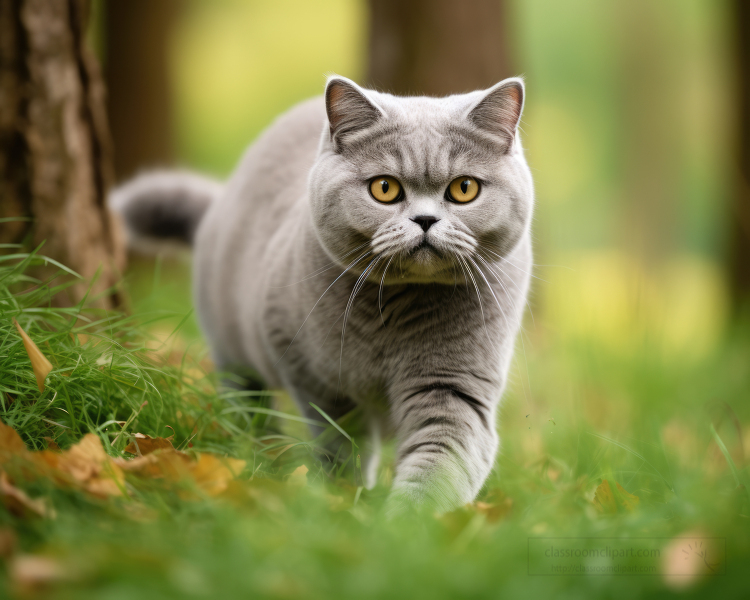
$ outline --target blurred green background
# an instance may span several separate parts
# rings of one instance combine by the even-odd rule
[[[529,92],[521,131],[538,192],[534,232],[537,268],[531,304],[534,318],[527,335],[596,339],[617,352],[636,352],[645,338],[667,358],[681,363],[711,354],[728,325],[731,311],[731,228],[736,176],[735,55],[732,4],[701,0],[625,1],[621,2],[517,0],[502,3],[502,20],[492,25],[508,49],[504,58],[506,75],[524,75]],[[163,149],[151,153],[143,134],[127,147],[126,133],[135,131],[132,122],[119,126],[122,117],[142,120],[150,105],[133,110],[134,100],[112,112],[116,149],[130,154],[117,164],[121,177],[145,167],[176,163],[223,177],[229,175],[245,148],[276,116],[297,102],[322,92],[326,73],[334,72],[368,83],[368,39],[379,31],[370,26],[371,5],[363,0],[223,0],[216,2],[171,0],[153,51],[163,57],[162,118],[148,130],[161,129]],[[107,32],[122,30],[121,8],[100,3],[98,41],[113,96],[120,95],[123,68],[108,73]],[[179,289],[186,284],[185,267],[172,262],[162,275]],[[471,45],[473,32],[457,27],[447,45]],[[187,295],[165,293],[156,302],[184,308]],[[142,93],[147,77],[134,72],[138,61],[131,61],[129,75]],[[378,27],[395,27],[392,20]]]

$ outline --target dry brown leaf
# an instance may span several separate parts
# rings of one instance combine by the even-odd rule
[[[203,492],[213,496],[220,494],[226,489],[229,482],[233,480],[245,467],[245,461],[228,458],[222,458],[209,454],[201,454],[195,461],[186,454],[173,449],[157,451],[147,455],[130,460],[120,459],[115,459],[116,464],[125,471],[147,478],[161,478],[173,482],[184,480],[191,481]]]
[[[7,527],[0,528],[0,559],[9,559],[16,550],[18,540],[17,535],[14,530]]]
[[[602,513],[610,514],[614,514],[621,510],[631,512],[640,504],[640,499],[636,496],[627,492],[619,483],[615,482],[618,493],[616,496],[611,488],[609,481],[605,479],[596,489],[593,502],[595,507]]]
[[[44,439],[47,443],[47,449],[51,451],[59,452],[62,450],[61,449],[57,443],[53,438],[46,436],[45,435]]]
[[[242,460],[227,458],[220,458],[214,455],[206,454],[199,455],[198,461],[191,466],[191,474],[198,488],[209,495],[214,496],[219,494],[227,488],[228,482],[234,480],[242,471],[245,467],[246,463]]]
[[[144,434],[138,433],[134,433],[134,439],[125,447],[124,452],[134,454],[147,455],[157,450],[165,450],[174,449],[172,442],[172,437],[166,438],[154,438]]]
[[[506,517],[512,509],[513,503],[511,498],[506,498],[498,503],[488,503],[480,501],[475,502],[475,507],[477,511],[485,515],[487,522],[494,523]]]
[[[105,451],[99,437],[93,434],[86,434],[77,444],[62,452],[49,450],[34,452],[28,451],[16,431],[0,421],[0,467],[14,460],[22,460],[25,477],[48,477],[60,485],[74,487],[100,497],[124,495],[125,472],[147,479],[163,479],[168,482],[188,481],[205,494],[215,496],[222,493],[233,479],[243,471],[246,465],[245,461],[202,453],[194,459],[184,453],[174,449],[168,439],[141,437],[138,442],[154,442],[162,448],[149,448],[148,453],[132,459],[112,458]],[[0,495],[4,498],[8,496],[30,509],[41,509],[34,501],[15,493],[23,494],[22,490],[10,489],[6,495],[0,485]]]
[[[44,451],[31,454],[42,470],[46,470],[46,475],[54,479],[60,483],[78,487],[98,497],[119,496],[123,495],[124,475],[122,471],[112,458],[107,455],[102,446],[100,438],[93,434],[87,434],[78,443],[62,453],[50,451]]]
[[[26,333],[15,319],[12,320],[17,329],[22,339],[25,348],[30,360],[36,379],[38,387],[40,392],[44,392],[45,386],[45,380],[48,374],[52,371],[53,367],[50,362]]]
[[[25,517],[32,515],[43,517],[54,517],[54,513],[42,499],[32,499],[24,492],[13,485],[4,471],[0,471],[0,496],[6,508],[12,513],[18,516]]]
[[[25,445],[17,432],[11,427],[0,421],[0,459],[5,455],[11,456],[16,455],[22,455],[27,452]]]
[[[123,470],[145,478],[162,478],[171,481],[176,481],[187,476],[190,470],[191,459],[187,454],[174,450],[162,450],[143,456],[130,459],[114,459],[115,463]]]
[[[8,572],[11,582],[18,593],[24,595],[39,591],[55,583],[70,579],[70,573],[57,561],[49,557],[30,555],[18,555],[8,563]]]

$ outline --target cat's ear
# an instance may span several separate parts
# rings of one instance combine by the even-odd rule
[[[371,100],[367,96],[361,88],[351,81],[345,78],[337,76],[333,76],[328,79],[325,92],[325,101],[330,130],[331,139],[336,147],[352,134],[367,128],[373,125],[384,116],[383,111]]]
[[[502,81],[486,91],[479,101],[475,103],[468,113],[468,119],[478,128],[500,139],[505,146],[506,151],[510,149],[514,140],[523,109],[525,94],[524,82],[519,78],[511,78]]]

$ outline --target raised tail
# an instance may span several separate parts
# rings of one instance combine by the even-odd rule
[[[108,202],[111,209],[120,216],[125,226],[129,247],[138,251],[152,252],[165,244],[175,243],[191,245],[200,222],[207,209],[223,190],[223,184],[213,179],[185,171],[152,171],[137,176],[114,189],[110,194]]]

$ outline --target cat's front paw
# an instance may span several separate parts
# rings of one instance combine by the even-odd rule
[[[467,502],[463,497],[460,488],[460,482],[454,480],[449,477],[439,477],[432,473],[430,477],[416,477],[394,481],[394,486],[386,502],[385,514],[390,518],[417,512],[443,513],[453,510]]]

